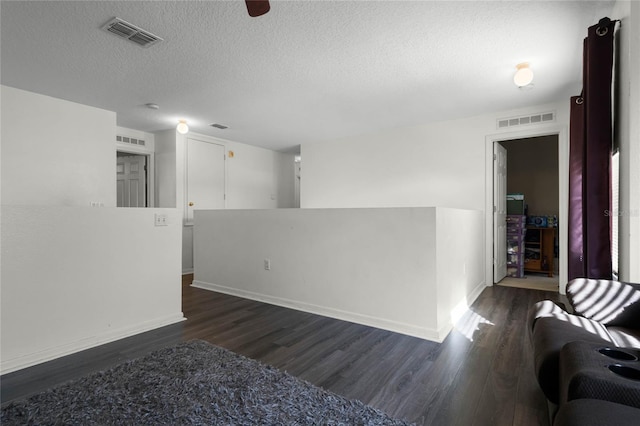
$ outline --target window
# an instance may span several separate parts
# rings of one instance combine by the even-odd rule
[[[620,213],[619,206],[619,153],[617,149],[612,155],[611,170],[612,209],[611,220],[611,245],[612,267],[613,275],[614,279],[618,279],[619,274],[618,247],[618,226]]]

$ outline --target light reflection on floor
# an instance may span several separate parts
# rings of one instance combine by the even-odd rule
[[[479,331],[480,324],[485,324],[491,326],[495,324],[480,315],[469,309],[460,319],[456,324],[454,328],[463,335],[470,341],[473,341],[473,336],[476,331]]]

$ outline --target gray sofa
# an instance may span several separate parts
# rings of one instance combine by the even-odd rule
[[[590,395],[597,395],[596,400],[608,400],[608,403],[621,404],[628,407],[638,401],[638,406],[629,409],[638,411],[638,424],[640,424],[640,381],[633,377],[618,377],[614,371],[594,370],[588,363],[625,364],[620,367],[634,375],[636,371],[640,374],[640,360],[632,359],[619,361],[602,354],[611,353],[614,348],[630,348],[629,352],[640,348],[640,285],[609,280],[575,279],[567,284],[567,296],[570,306],[565,308],[547,300],[536,303],[529,311],[529,328],[533,351],[535,372],[539,385],[550,402],[559,407],[558,419],[563,421],[556,424],[566,424],[567,414],[576,405],[584,405],[585,401],[575,402],[575,398],[586,398]],[[584,354],[576,353],[575,344],[572,349],[564,346],[577,341]],[[582,394],[575,389],[589,389],[594,392]],[[564,376],[561,360],[564,348]],[[577,369],[569,366],[576,363],[582,364]],[[623,389],[615,388],[621,383],[625,385]],[[567,378],[567,370],[571,370],[571,377]]]

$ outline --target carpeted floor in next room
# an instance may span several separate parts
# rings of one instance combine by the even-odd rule
[[[154,350],[194,339],[201,339],[278,369],[350,400],[359,400],[393,417],[422,425],[493,425],[544,426],[548,424],[546,401],[536,382],[529,339],[526,329],[527,310],[533,303],[546,298],[561,302],[565,299],[557,293],[499,286],[487,287],[442,344],[378,329],[199,289],[183,285],[183,310],[187,321],[3,376],[1,382],[3,403],[98,370],[108,369],[121,362],[143,356]]]
[[[506,277],[496,284],[503,286],[536,290],[555,292],[559,292],[559,283],[558,276],[550,277],[539,274],[528,274],[522,278]]]
[[[555,258],[554,263],[554,271],[553,276],[549,277],[547,273],[525,272],[524,277],[520,278],[510,277],[506,277],[496,284],[498,285],[512,287],[555,292],[559,292],[559,263],[558,258]]]

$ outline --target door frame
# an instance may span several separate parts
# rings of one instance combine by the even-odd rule
[[[153,152],[145,152],[140,150],[130,149],[125,148],[117,145],[116,150],[116,158],[118,152],[124,153],[132,155],[138,155],[146,157],[147,169],[146,173],[147,187],[147,199],[148,203],[146,208],[155,208],[155,157]]]
[[[493,247],[494,243],[493,216],[493,196],[494,192],[493,181],[493,144],[502,141],[535,137],[557,135],[558,139],[559,214],[558,222],[559,254],[559,294],[566,294],[566,288],[568,273],[568,262],[567,258],[568,246],[568,210],[569,188],[568,176],[569,170],[569,143],[567,126],[549,125],[525,129],[518,131],[486,135],[485,140],[485,276],[485,281],[489,287],[493,285]]]

